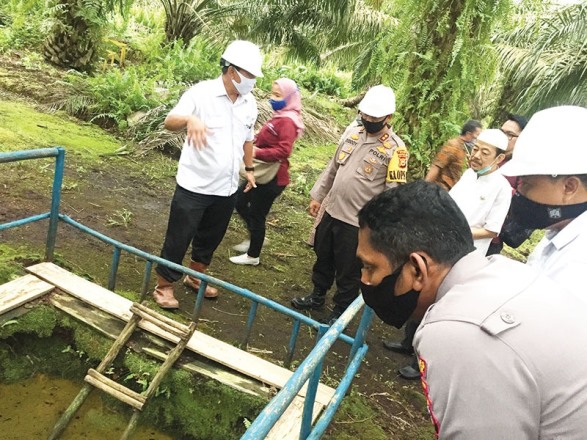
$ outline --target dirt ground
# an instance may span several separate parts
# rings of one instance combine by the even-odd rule
[[[163,241],[174,182],[175,161],[155,153],[144,156],[106,156],[94,163],[74,153],[66,156],[66,185],[62,197],[61,212],[91,228],[150,253],[158,254]],[[363,438],[417,439],[432,438],[419,381],[409,382],[399,377],[396,370],[411,360],[407,357],[389,352],[381,346],[384,339],[400,340],[402,333],[376,320],[367,338],[369,352],[354,382],[353,395],[334,420],[325,438],[332,439]],[[286,192],[276,203],[268,220],[268,243],[261,256],[261,263],[257,268],[232,265],[227,258],[235,253],[230,247],[245,238],[243,225],[235,216],[210,268],[211,275],[265,296],[287,306],[293,296],[306,294],[311,288],[310,275],[314,257],[312,250],[304,243],[312,223],[300,196]],[[50,183],[52,178],[52,166],[48,160],[2,165],[0,176],[0,223],[49,210]],[[105,286],[108,277],[112,248],[62,223],[58,231],[57,250],[59,263]],[[222,292],[219,300],[204,302],[202,330],[228,342],[239,343],[246,323],[249,305],[247,301],[227,292]],[[275,362],[283,361],[291,329],[291,320],[261,306],[248,348]],[[57,80],[6,60],[0,64],[0,78],[20,78],[13,81],[0,81],[0,101],[25,99],[33,104],[43,103],[47,87],[38,87],[38,93],[22,86],[22,81],[37,84],[36,78],[45,83]],[[47,222],[39,223],[0,233],[0,243],[26,248],[41,253],[45,242]],[[123,252],[116,290],[138,292],[141,286],[144,263]],[[348,347],[338,342],[324,365],[323,381],[335,386],[345,367]],[[294,362],[299,363],[314,344],[314,333],[303,327]],[[182,315],[190,316],[194,303],[194,295],[178,284],[175,295],[180,299]],[[326,309],[312,313],[315,318],[325,317],[330,311]],[[357,327],[358,317],[351,325],[350,332]]]

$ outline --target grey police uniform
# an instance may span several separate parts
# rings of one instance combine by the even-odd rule
[[[354,226],[358,227],[358,213],[367,201],[383,191],[406,181],[408,155],[403,142],[390,128],[379,137],[368,136],[363,127],[353,125],[346,130],[342,137],[334,157],[314,185],[310,193],[313,199],[321,202],[330,191],[330,200],[326,208],[326,212],[336,219]],[[392,163],[390,170],[390,162],[395,153],[398,164]]]
[[[435,303],[427,312],[416,334],[414,347],[418,354],[422,381],[432,419],[440,439],[512,440],[535,439],[581,440],[587,438],[587,327],[584,323],[587,306],[573,295],[529,267],[501,256],[493,256],[487,259],[473,252],[455,264],[439,287]]]
[[[316,288],[324,292],[329,289],[336,277],[337,291],[333,298],[337,308],[340,313],[358,296],[361,264],[355,254],[358,240],[358,211],[375,195],[406,181],[408,153],[402,140],[389,128],[378,137],[368,136],[363,127],[353,125],[348,127],[342,137],[334,156],[311,190],[311,198],[321,202],[329,195],[324,216],[317,228],[314,247],[317,257],[313,270],[312,280]]]

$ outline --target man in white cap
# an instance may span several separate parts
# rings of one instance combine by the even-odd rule
[[[587,108],[573,106],[561,106],[540,111],[533,116],[519,138],[511,160],[500,169],[506,176],[520,176],[521,184],[513,198],[508,223],[529,229],[546,229],[546,235],[528,258],[528,264],[550,277],[559,285],[577,294],[583,301],[587,301],[587,292],[584,279],[587,268],[587,143],[577,132],[577,128],[587,126]]]
[[[391,88],[379,84],[369,90],[359,105],[361,125],[351,124],[344,133],[334,156],[311,190],[310,214],[316,217],[325,198],[329,196],[323,217],[316,229],[314,248],[317,257],[312,273],[313,291],[306,296],[293,298],[291,302],[295,308],[304,310],[321,308],[324,304],[326,293],[336,278],[336,292],[333,298],[335,304],[331,314],[324,322],[331,325],[359,294],[361,264],[355,254],[358,240],[358,222],[357,215],[362,206],[375,195],[406,181],[408,152],[403,142],[392,130],[390,122],[395,109],[395,95]]]
[[[204,273],[211,261],[214,252],[224,236],[235,205],[241,161],[245,162],[248,181],[254,186],[252,159],[254,126],[258,113],[256,101],[251,92],[256,84],[256,77],[262,77],[262,56],[258,47],[251,42],[236,40],[228,45],[221,58],[222,74],[218,78],[198,83],[185,92],[165,120],[165,128],[173,131],[186,130],[187,134],[180,157],[176,179],[177,185],[171,205],[167,231],[160,257],[181,265],[188,246],[192,245],[190,269]],[[152,296],[160,307],[170,309],[179,308],[173,292],[173,283],[181,278],[181,273],[160,265],[156,268],[157,284]],[[200,287],[200,280],[187,276],[183,279],[185,285],[195,290]],[[206,298],[215,298],[218,294],[217,289],[208,286],[205,293]]]
[[[500,129],[486,129],[480,133],[471,153],[470,162],[470,167],[449,193],[464,214],[471,228],[475,246],[481,254],[485,255],[492,239],[498,235],[505,220],[510,206],[512,190],[506,178],[498,172],[498,164],[504,160],[508,144],[508,137]]]

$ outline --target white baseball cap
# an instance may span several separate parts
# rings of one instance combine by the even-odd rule
[[[509,176],[542,175],[576,175],[587,174],[587,138],[581,135],[581,130],[587,126],[587,108],[576,106],[560,106],[543,110],[534,114],[518,138],[511,160],[500,168],[502,174]]]
[[[502,151],[506,151],[508,146],[508,139],[506,135],[499,129],[486,129],[481,132],[477,138],[477,142],[482,142],[498,149]]]
[[[245,70],[256,77],[264,77],[261,68],[263,59],[259,47],[251,42],[243,40],[235,40],[228,45],[222,55],[222,59],[237,67]]]
[[[392,114],[395,112],[395,94],[391,88],[383,85],[376,85],[368,90],[366,94],[359,104],[359,110],[363,113],[372,117],[378,118]]]

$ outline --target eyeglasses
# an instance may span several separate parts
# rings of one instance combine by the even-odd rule
[[[511,140],[515,138],[519,137],[519,135],[511,132],[507,132],[503,130],[500,129],[506,136],[509,139],[507,140]]]

